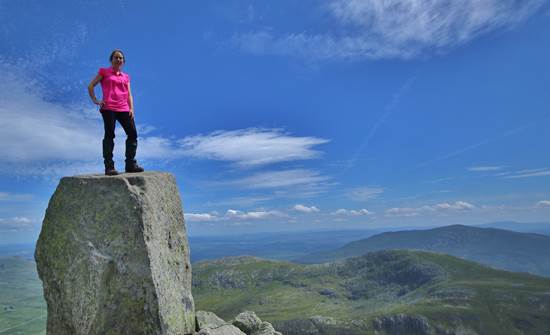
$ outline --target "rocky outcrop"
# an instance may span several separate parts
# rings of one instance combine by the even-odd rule
[[[109,334],[175,334],[192,334],[195,330],[194,302],[191,293],[191,267],[181,202],[175,180],[171,174],[155,172],[124,174],[117,176],[90,175],[62,178],[49,204],[35,252],[39,276],[43,282],[44,294],[48,307],[47,335]]]
[[[196,315],[197,319],[197,327],[199,330],[198,335],[247,335],[243,332],[241,330],[230,323],[223,320],[213,313],[205,311],[197,311]]]
[[[282,335],[280,332],[276,331],[273,327],[269,322],[263,321],[253,312],[249,311],[246,311],[236,316],[232,323],[248,335]]]
[[[426,318],[422,316],[418,316],[403,314],[398,314],[396,315],[384,316],[373,319],[373,326],[376,331],[382,331],[386,334],[391,335],[407,334],[412,335],[428,335],[432,333],[431,328]]]
[[[368,327],[361,321],[356,320],[348,321],[340,321],[331,317],[319,316],[313,316],[306,319],[297,319],[284,321],[274,322],[275,327],[281,331],[284,335],[362,335],[368,333],[367,331]]]
[[[197,325],[200,329],[198,335],[282,335],[280,332],[276,331],[270,323],[262,320],[253,312],[249,311],[246,311],[236,316],[232,322],[226,322],[211,312],[199,311],[197,313]]]

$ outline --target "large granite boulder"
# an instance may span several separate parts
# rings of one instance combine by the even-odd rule
[[[124,174],[116,176],[90,175],[62,178],[49,204],[35,252],[39,276],[43,282],[44,294],[48,306],[47,335],[114,334],[120,335],[159,334],[192,334],[195,329],[194,302],[191,293],[191,267],[181,202],[174,176],[168,173],[147,172],[135,174]]]

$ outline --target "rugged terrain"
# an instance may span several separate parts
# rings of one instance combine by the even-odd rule
[[[239,311],[254,310],[261,318],[269,321],[284,334],[410,334],[541,334],[550,332],[550,279],[497,270],[451,256],[417,251],[381,251],[333,263],[306,265],[264,260],[251,257],[228,258],[220,260],[197,263],[194,267],[193,292],[198,309],[208,309],[223,317],[230,317]]]

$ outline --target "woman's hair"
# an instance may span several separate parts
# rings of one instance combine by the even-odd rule
[[[126,59],[124,54],[121,49],[117,49],[113,50],[109,58],[109,61],[112,62],[113,58],[115,54],[115,53],[120,52],[118,53],[122,54],[124,63],[126,62]]]

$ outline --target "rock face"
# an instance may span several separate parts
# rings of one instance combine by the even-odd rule
[[[90,175],[62,178],[49,204],[35,252],[39,276],[43,282],[44,294],[48,306],[47,335],[114,334],[180,335],[194,333],[195,321],[194,302],[191,293],[191,267],[181,202],[174,177],[169,173],[147,172],[135,174],[124,174],[116,176]]]

